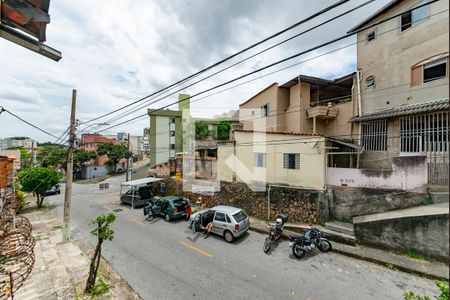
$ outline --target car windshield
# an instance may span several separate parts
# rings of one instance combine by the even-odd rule
[[[239,212],[233,215],[233,217],[235,220],[235,221],[239,223],[240,222],[246,219],[247,217],[247,216],[243,211],[239,211]]]
[[[179,208],[181,207],[182,208],[186,206],[187,205],[187,201],[183,199],[178,199],[173,201],[173,206]]]

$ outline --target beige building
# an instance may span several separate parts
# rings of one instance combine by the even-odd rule
[[[440,1],[408,11],[427,2],[416,0],[390,1],[390,3],[350,31],[354,32],[391,17],[391,20],[362,31],[357,34],[358,41],[357,54],[357,86],[360,86],[357,97],[360,107],[351,121],[355,124],[361,124],[360,143],[364,148],[361,163],[361,167],[379,169],[391,169],[396,156],[427,156],[429,184],[448,185],[448,101],[449,85],[448,68],[449,36],[448,1]]]
[[[333,80],[329,80],[301,75],[282,85],[274,83],[240,105],[240,120],[244,125],[243,130],[255,130],[273,132],[312,133],[327,136],[345,136],[349,139],[352,131],[352,124],[348,122],[349,118],[355,114],[355,106],[352,101],[354,74],[349,75]]]
[[[325,173],[326,167],[325,138],[317,135],[298,134],[274,132],[259,132],[244,130],[234,131],[235,140],[219,144],[218,151],[217,176],[220,181],[238,181],[247,183],[250,187],[264,192],[267,184],[287,184],[291,186],[302,187],[321,190],[325,187]]]

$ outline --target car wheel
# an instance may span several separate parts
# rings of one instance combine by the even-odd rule
[[[224,238],[227,242],[232,243],[234,241],[234,237],[232,233],[230,231],[226,230],[224,233]]]
[[[171,219],[169,214],[166,214],[165,216],[165,220],[168,222],[170,222]]]

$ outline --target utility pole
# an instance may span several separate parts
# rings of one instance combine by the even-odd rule
[[[76,98],[76,91],[75,88],[72,92],[72,101],[70,122],[69,139],[69,144],[67,156],[66,181],[65,194],[64,209],[63,242],[68,242],[70,238],[70,213],[72,193],[73,167],[73,157],[75,138],[75,120]]]
[[[126,181],[130,180],[129,179],[129,163],[130,159],[131,158],[127,157],[126,162]],[[130,150],[130,133],[128,133],[127,148],[128,153]]]

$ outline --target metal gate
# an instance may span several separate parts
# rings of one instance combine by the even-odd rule
[[[400,117],[400,151],[403,155],[426,154],[428,166],[428,183],[432,185],[448,185],[449,181],[449,159],[448,157],[449,143],[448,129],[449,123],[448,111],[417,115]]]

